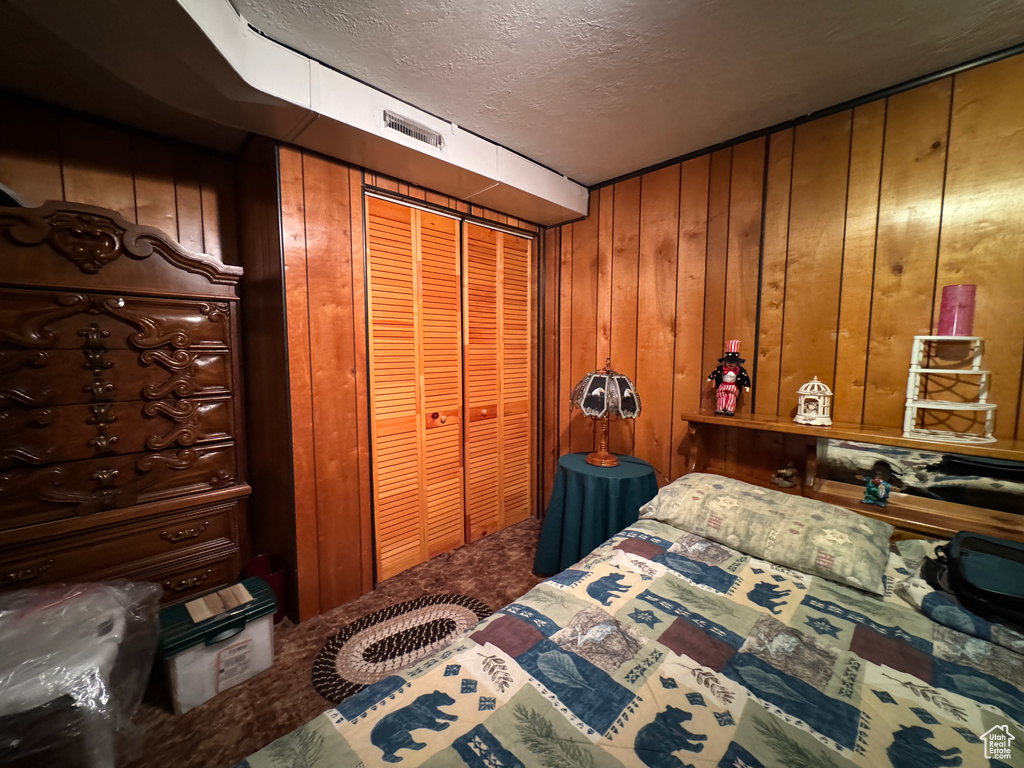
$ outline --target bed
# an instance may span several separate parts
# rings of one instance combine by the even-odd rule
[[[642,517],[571,568],[551,578],[484,621],[453,646],[413,668],[368,687],[241,763],[252,768],[295,766],[499,766],[676,768],[680,766],[785,767],[901,766],[1024,765],[1024,637],[1007,627],[992,625],[931,590],[915,573],[929,545],[915,540],[889,548],[890,527],[848,511],[710,475],[691,474],[664,488]]]

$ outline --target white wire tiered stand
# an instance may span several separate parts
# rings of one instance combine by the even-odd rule
[[[995,442],[993,434],[996,405],[987,402],[990,371],[981,368],[984,351],[984,341],[983,337],[926,335],[914,337],[911,362],[908,379],[903,437],[934,441],[977,444]],[[931,375],[966,377],[979,377],[977,401],[963,402],[927,399],[922,396],[924,386]],[[944,411],[984,412],[984,434],[940,429],[929,429],[918,426],[920,412],[929,410]],[[932,343],[955,343],[971,345],[968,351],[971,359],[971,368],[931,368],[926,365],[925,357]]]

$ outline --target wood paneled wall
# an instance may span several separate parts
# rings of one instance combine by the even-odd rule
[[[290,612],[294,619],[305,619],[346,602],[372,588],[374,579],[370,480],[363,215],[363,184],[538,233],[540,227],[301,150],[260,140],[251,144],[242,160],[241,213],[245,237],[243,290],[247,299],[245,327],[253,510],[254,546],[282,557],[291,573]],[[268,184],[276,164],[278,184]]]
[[[190,250],[205,253],[232,265],[238,262],[234,159],[182,143],[74,116],[63,111],[0,95],[0,182],[20,195],[32,206],[51,199],[91,204],[115,210],[131,222],[159,228]]]
[[[373,587],[373,559],[369,480],[362,214],[362,173],[348,166],[261,139],[252,142],[242,157],[241,213],[244,233],[243,288],[248,299],[244,328],[249,395],[248,414],[254,497],[252,508],[254,548],[280,557],[288,574],[289,612],[293,619],[305,619],[354,598]]]
[[[739,338],[755,388],[741,397],[739,414],[790,416],[796,406],[796,388],[815,375],[834,389],[836,421],[877,426],[901,427],[912,336],[933,332],[944,284],[977,283],[976,334],[986,337],[986,366],[993,370],[990,400],[999,404],[995,431],[1000,438],[1023,438],[1024,288],[1024,56],[1017,56],[592,191],[589,218],[547,232],[545,273],[548,286],[544,359],[554,374],[546,377],[545,493],[549,492],[555,457],[567,451],[592,450],[593,423],[568,411],[568,391],[582,376],[611,357],[612,366],[634,378],[644,409],[639,420],[612,424],[612,449],[651,461],[663,483],[682,475],[686,428],[679,414],[713,405],[713,389],[704,379],[717,364],[727,338]],[[719,432],[718,460],[725,465],[757,459],[767,469],[785,465],[788,443],[778,436]]]

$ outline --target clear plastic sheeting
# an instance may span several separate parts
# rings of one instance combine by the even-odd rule
[[[131,730],[131,720],[148,682],[159,633],[159,601],[163,590],[155,584],[120,581],[112,582],[49,586],[0,594],[0,766],[48,765],[102,767],[116,765],[118,745]]]

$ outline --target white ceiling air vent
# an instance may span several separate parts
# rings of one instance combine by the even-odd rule
[[[428,128],[422,124],[388,110],[383,111],[384,126],[397,131],[409,137],[427,144],[442,150],[444,146],[444,140],[441,134]]]

